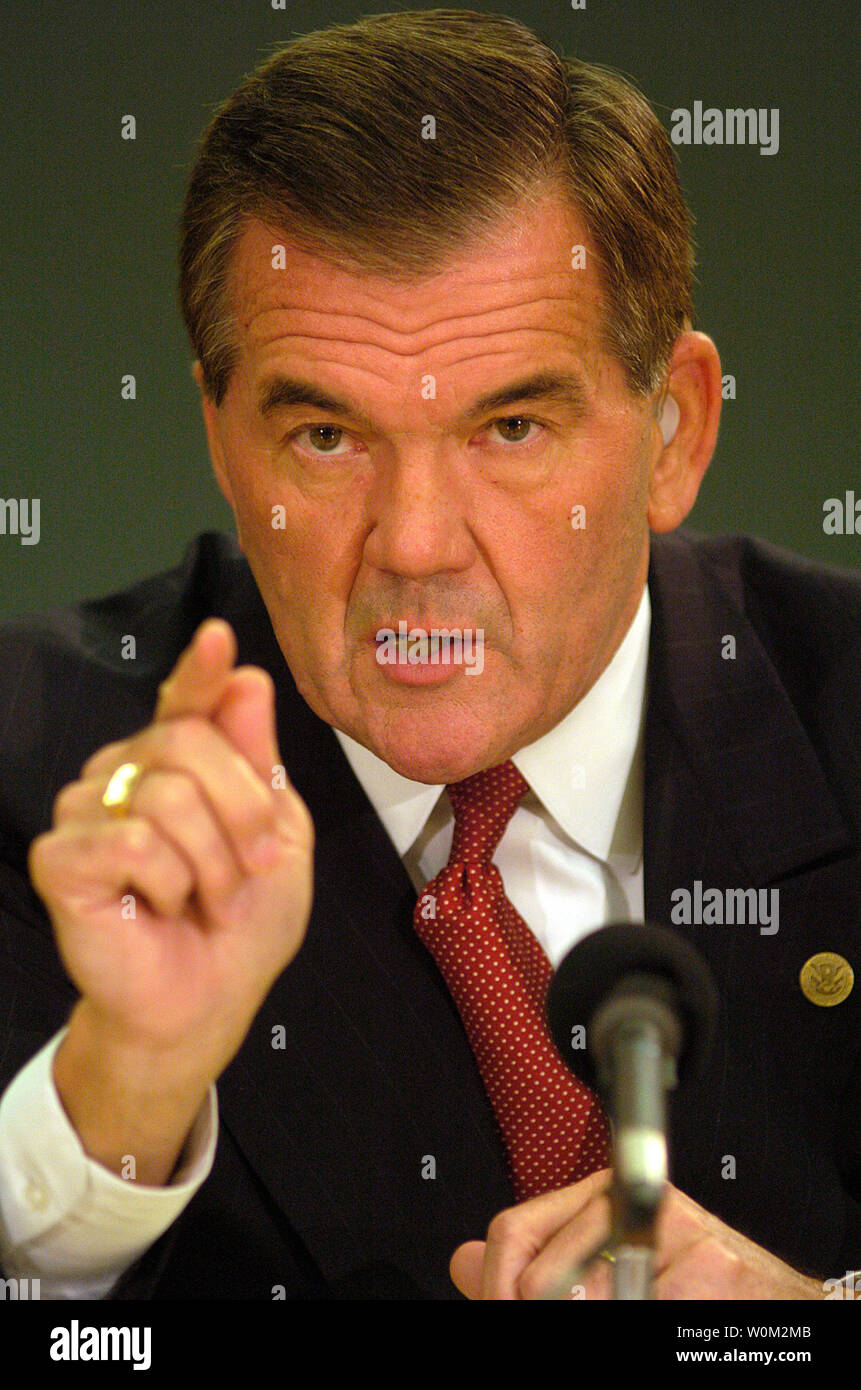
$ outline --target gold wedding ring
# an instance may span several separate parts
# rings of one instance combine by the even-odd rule
[[[111,815],[119,817],[128,816],[130,799],[144,771],[140,765],[132,762],[127,762],[120,765],[113,773],[101,798],[102,804]]]

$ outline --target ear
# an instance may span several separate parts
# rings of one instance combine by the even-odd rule
[[[219,415],[219,409],[206,387],[200,362],[196,359],[192,368],[192,373],[201,393],[201,407],[211,464],[219,487],[234,515],[240,548],[242,548],[242,540],[239,531],[239,522],[225,460]]]
[[[713,341],[701,332],[683,332],[675,342],[669,366],[666,395],[673,397],[678,409],[678,422],[671,438],[665,444],[658,419],[654,423],[654,454],[650,470],[648,523],[654,532],[670,532],[682,523],[692,508],[716,444],[721,407],[721,370],[719,357]]]

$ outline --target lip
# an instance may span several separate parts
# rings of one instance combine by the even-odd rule
[[[377,657],[378,645],[377,632],[386,630],[390,632],[398,632],[398,623],[393,626],[383,624],[372,631],[366,641],[374,657],[374,664],[383,676],[396,685],[443,685],[454,678],[464,663],[460,662],[416,662],[396,660],[392,662],[378,662]],[[432,632],[434,627],[440,628],[445,626],[452,630],[453,624],[434,623],[427,627],[417,624],[408,624],[408,631],[412,631],[414,627],[419,627],[422,632]]]
[[[399,624],[404,623],[407,634],[415,630],[428,634],[435,630],[462,631],[476,631],[475,625],[454,623],[450,621],[434,620],[430,622],[424,621],[416,621],[400,618],[388,623],[384,622],[380,623],[365,634],[370,643],[376,644],[378,633],[383,631],[395,633],[396,637],[399,632]]]
[[[455,665],[408,663],[380,664],[375,659],[375,664],[382,675],[387,679],[397,684],[413,686],[423,686],[438,685],[453,679],[459,668]]]
[[[368,640],[375,664],[380,673],[396,684],[420,686],[441,684],[452,679],[458,670],[458,663],[424,662],[426,663],[403,661],[380,663],[377,659],[378,643],[376,639],[376,631]]]

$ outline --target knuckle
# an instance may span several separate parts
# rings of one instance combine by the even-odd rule
[[[148,821],[140,817],[132,817],[119,823],[118,836],[124,852],[132,861],[139,862],[149,857],[152,853],[155,841],[155,831]]]
[[[93,775],[97,775],[97,770],[105,761],[108,755],[118,754],[125,745],[120,742],[112,742],[93,752],[82,765],[80,771],[80,778],[83,780]]]
[[[167,760],[172,763],[196,754],[201,750],[210,731],[210,727],[206,721],[196,716],[181,716],[152,726],[158,751]]]
[[[55,836],[48,831],[39,834],[32,841],[29,847],[27,856],[28,870],[31,878],[35,881],[41,877],[50,863],[55,843]]]
[[[79,781],[69,783],[62,787],[55,797],[52,810],[54,825],[60,820],[67,818],[79,809],[81,801],[81,785]]]
[[[236,882],[236,873],[228,863],[220,856],[213,856],[207,863],[205,879],[206,890],[211,897],[220,900],[231,895],[234,890]]]
[[[488,1227],[487,1234],[488,1241],[497,1244],[506,1244],[516,1239],[519,1235],[520,1223],[518,1213],[515,1208],[508,1208],[497,1214],[491,1221]]]
[[[537,1300],[543,1293],[547,1284],[547,1276],[540,1273],[529,1266],[522,1272],[517,1282],[518,1291],[524,1300]]]
[[[310,845],[313,846],[315,838],[315,831],[313,819],[309,810],[303,801],[297,798],[298,802],[298,813],[304,834]]]
[[[710,1233],[703,1236],[698,1244],[700,1260],[709,1270],[722,1279],[731,1279],[739,1273],[743,1263],[737,1253],[728,1246],[719,1236]]]
[[[162,813],[184,821],[190,818],[197,809],[198,801],[197,792],[189,779],[181,774],[165,774],[157,779],[152,778],[153,790],[152,795]],[[143,789],[146,785],[145,780],[141,785]]]
[[[255,678],[267,697],[275,698],[275,683],[270,673],[263,668],[256,666],[245,668],[254,674]]]
[[[279,818],[297,840],[304,842],[313,848],[315,840],[315,831],[313,819],[309,810],[305,803],[294,791],[280,792]]]
[[[247,816],[244,822],[244,827],[251,836],[260,833],[271,833],[275,828],[277,819],[275,803],[271,795],[263,788],[254,787],[249,793],[249,802]]]

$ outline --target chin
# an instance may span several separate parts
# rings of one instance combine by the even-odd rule
[[[380,757],[401,775],[415,781],[436,785],[457,782],[478,771],[504,761],[506,754],[498,751],[497,739],[489,737],[485,731],[462,727],[457,718],[434,720],[430,728],[428,719],[401,717],[394,728],[391,722],[385,730],[371,730],[365,743]]]

